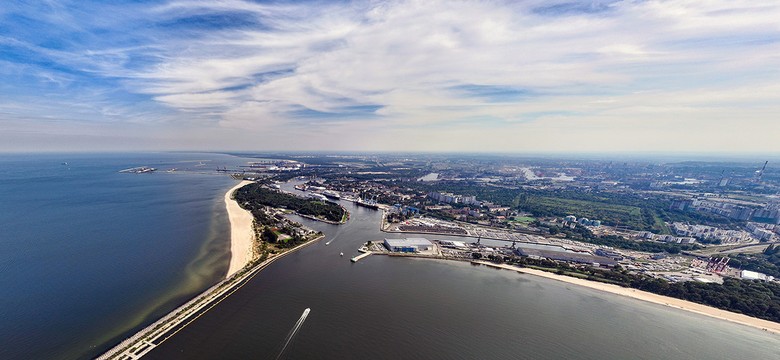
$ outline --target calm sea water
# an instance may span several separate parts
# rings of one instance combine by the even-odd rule
[[[780,337],[759,330],[669,308],[532,276],[456,262],[373,256],[354,264],[348,261],[362,242],[395,236],[378,232],[379,212],[343,203],[352,213],[351,221],[340,227],[292,217],[327,234],[325,239],[275,262],[245,286],[149,354],[151,359],[424,359],[780,359]],[[284,341],[306,307],[312,310],[286,350],[282,352]]]
[[[0,330],[0,359],[70,359],[95,357],[112,345],[217,281],[226,273],[229,256],[229,227],[224,208],[223,193],[236,182],[225,176],[214,175],[214,167],[242,163],[246,160],[224,155],[167,153],[163,154],[140,154],[88,155],[82,154],[16,155],[0,155]],[[162,170],[151,174],[122,174],[119,170],[137,166],[152,166]],[[161,171],[173,168],[187,171],[172,173]]]

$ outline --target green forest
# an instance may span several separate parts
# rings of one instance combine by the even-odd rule
[[[307,215],[335,222],[340,222],[346,214],[345,210],[337,204],[310,199],[305,199],[292,195],[264,188],[261,183],[252,183],[238,189],[235,193],[235,199],[240,205],[254,214],[256,209],[263,206],[267,206],[292,210],[303,215]]]
[[[431,191],[448,192],[464,195],[475,195],[477,199],[511,207],[520,211],[527,212],[539,217],[563,217],[569,215],[597,220],[601,220],[604,225],[619,226],[641,231],[650,231],[660,234],[669,234],[670,230],[663,222],[691,222],[731,226],[732,220],[718,215],[696,212],[670,210],[671,201],[660,198],[648,198],[637,194],[601,191],[543,190],[520,189],[461,182],[439,182],[435,184],[428,184],[420,182],[410,182],[403,185],[415,190],[427,192]]]
[[[745,270],[755,271],[779,278],[780,278],[780,246],[772,244],[767,247],[761,254],[734,254],[730,255],[729,265],[733,267]]]

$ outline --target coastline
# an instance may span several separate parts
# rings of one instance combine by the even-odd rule
[[[309,215],[299,213],[296,211],[297,212],[292,212],[296,215],[313,221],[317,221],[333,225],[340,225],[346,223],[346,219],[347,221],[349,217],[348,214],[345,220],[344,218],[344,221],[337,222],[324,219],[322,219]]]
[[[230,224],[231,232],[231,247],[230,245],[231,256],[228,270],[225,277],[227,279],[247,265],[254,257],[253,245],[254,241],[253,216],[250,212],[240,207],[237,202],[233,199],[233,193],[240,188],[252,182],[244,180],[226,192],[224,198]]]
[[[95,359],[102,360],[117,359],[135,359],[140,358],[152,350],[158,345],[174,335],[242,287],[273,262],[286,256],[302,248],[317,242],[326,236],[320,235],[279,254],[275,254],[260,263],[254,255],[254,240],[253,215],[239,206],[231,197],[235,190],[252,181],[243,181],[227,191],[225,195],[225,201],[231,227],[231,259],[228,273],[224,279],[118,344]]]
[[[493,267],[546,278],[610,293],[652,303],[670,307],[752,327],[775,334],[780,336],[780,323],[774,322],[724,310],[705,305],[630,288],[625,288],[617,285],[604,283],[567,276],[530,268],[526,268],[503,264],[497,264],[485,261],[472,261],[475,263]]]
[[[470,262],[488,266],[546,278],[610,293],[652,303],[675,308],[751,327],[780,336],[780,323],[775,322],[717,308],[710,306],[630,288],[563,275],[554,274],[546,271],[503,264],[498,264],[482,260]],[[405,233],[425,235],[442,235],[458,237],[474,237],[469,235],[430,232],[394,231],[386,230],[385,214],[383,214],[379,228],[381,232],[390,233]],[[412,257],[444,259],[444,258],[425,256],[410,256]],[[510,241],[510,240],[482,237],[488,239],[502,241]],[[404,257],[408,255],[387,254]]]
[[[221,281],[143,329],[126,339],[96,358],[98,360],[123,359],[139,359],[158,345],[174,335],[249,282],[266,267],[275,261],[300,249],[322,239],[325,235],[321,235],[280,254],[273,256],[262,262],[243,269],[227,279]]]

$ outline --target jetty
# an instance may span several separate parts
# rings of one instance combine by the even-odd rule
[[[133,173],[137,174],[150,173],[155,171],[158,169],[154,168],[145,166],[140,166],[142,167],[136,167],[120,170],[119,173]]]
[[[367,257],[373,254],[374,253],[370,251],[366,251],[366,252],[354,257],[349,260],[354,263],[355,263],[362,259]]]
[[[289,250],[259,262],[251,262],[242,269],[228,278],[218,283],[197,296],[112,348],[105,353],[96,358],[96,360],[131,360],[138,359],[150,352],[156,347],[176,334],[181,330],[248,283],[266,267],[275,261],[292,253],[299,249],[314,243],[323,238],[323,234]]]

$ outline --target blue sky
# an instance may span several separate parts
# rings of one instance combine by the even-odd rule
[[[417,150],[429,151],[590,152],[780,152],[780,26],[780,5],[775,1],[333,1],[106,1],[4,1],[0,7],[0,151],[237,150]]]

